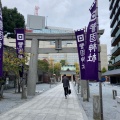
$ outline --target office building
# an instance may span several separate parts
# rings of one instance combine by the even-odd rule
[[[109,0],[110,5],[109,3],[110,17],[111,21],[110,23],[111,33],[110,33],[112,38],[111,42],[111,46],[114,48],[111,50],[111,54],[112,58],[111,61],[111,65],[113,68],[113,70],[109,71],[108,71],[103,75],[110,76],[110,82],[112,83],[116,83],[114,84],[118,83],[119,85],[120,81],[120,0]]]
[[[115,58],[116,59],[112,60],[112,64],[115,66],[120,66],[120,0],[109,0],[110,2],[110,8],[109,6],[110,11],[110,15],[111,23],[110,21],[111,32],[112,42],[111,40],[111,45],[113,48],[111,51],[111,55],[115,57]]]

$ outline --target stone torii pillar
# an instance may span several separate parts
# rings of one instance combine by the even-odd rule
[[[28,76],[27,87],[27,92],[28,96],[34,96],[35,95],[36,85],[36,81],[38,81],[37,67],[38,53],[39,41],[35,38],[33,38],[31,44],[31,52],[29,66]]]

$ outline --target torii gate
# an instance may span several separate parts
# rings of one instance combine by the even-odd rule
[[[26,40],[32,40],[31,44],[31,48],[27,48],[26,46],[25,51],[31,53],[29,65],[28,78],[27,87],[27,91],[28,95],[32,96],[35,95],[36,86],[36,82],[38,79],[37,70],[37,66],[38,54],[43,54],[54,53],[58,53],[58,51],[61,53],[77,53],[77,49],[76,47],[64,48],[60,49],[58,45],[58,49],[57,50],[53,48],[39,48],[39,41],[76,41],[76,38],[74,33],[63,33],[55,34],[57,33],[52,34],[44,33],[26,33]],[[102,35],[104,32],[104,30],[99,30],[99,35]]]

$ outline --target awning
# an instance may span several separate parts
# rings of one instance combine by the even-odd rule
[[[116,69],[114,70],[108,71],[102,74],[102,76],[120,76],[120,69]]]
[[[65,74],[69,74],[74,75],[76,74],[76,71],[61,71],[60,73],[61,75]]]

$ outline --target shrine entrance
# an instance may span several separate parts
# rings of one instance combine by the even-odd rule
[[[65,73],[67,77],[68,77],[70,81],[74,81],[75,80],[76,70],[75,66],[73,65],[66,65],[61,67],[61,73],[60,71],[61,77],[61,81],[62,79],[62,77]]]
[[[31,53],[30,57],[29,68],[28,74],[27,89],[27,94],[31,96],[35,95],[36,85],[37,80],[38,82],[37,66],[38,54],[42,54],[55,53],[77,53],[78,51],[77,52],[77,47],[73,47],[67,48],[67,47],[62,48],[62,41],[76,41],[76,37],[74,32],[72,33],[49,33],[51,34],[45,33],[26,33],[26,38],[24,39],[33,41],[31,43],[31,47],[25,47],[25,52],[30,53]],[[39,41],[55,41],[55,48],[39,48]],[[71,80],[73,80],[73,75],[76,74],[75,71],[61,71],[61,76],[66,73],[66,75],[69,74],[71,75]],[[102,34],[103,32],[103,30],[99,30],[99,34]]]

